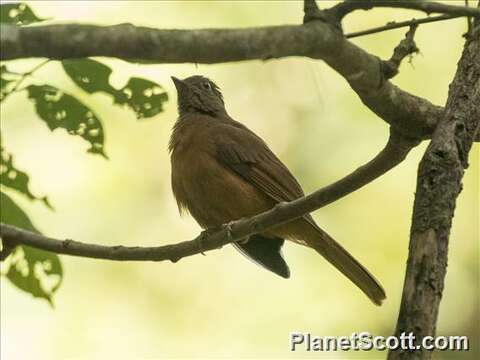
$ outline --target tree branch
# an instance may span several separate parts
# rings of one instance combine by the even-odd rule
[[[126,24],[106,27],[74,24],[25,27],[1,25],[1,60],[8,60],[32,57],[45,57],[53,59],[79,58],[94,56],[115,57],[128,60],[135,59],[158,63],[216,63],[245,60],[278,58],[290,56],[303,56],[323,60],[346,79],[365,105],[381,118],[408,137],[429,138],[443,111],[441,107],[433,105],[428,101],[404,91],[387,81],[382,71],[382,61],[377,57],[368,53],[345,39],[335,27],[322,21],[313,21],[304,25],[294,26],[278,26],[243,29],[159,30]]]
[[[369,10],[376,7],[400,8],[423,11],[428,14],[433,13],[439,13],[452,15],[465,16],[480,17],[480,10],[471,7],[450,5],[434,2],[419,0],[346,0],[336,5],[328,10],[331,12],[340,20],[348,14],[356,10]]]
[[[414,40],[414,36],[418,25],[411,25],[410,29],[406,34],[404,39],[395,48],[391,58],[387,61],[383,61],[384,68],[383,70],[386,78],[390,79],[397,75],[399,71],[399,67],[404,58],[415,53],[418,53],[419,51]]]
[[[184,257],[219,248],[226,244],[245,238],[256,233],[262,232],[273,226],[285,223],[302,216],[341,198],[371,182],[404,160],[409,151],[418,144],[418,140],[409,139],[392,130],[388,142],[382,151],[370,161],[342,179],[307,196],[288,203],[281,203],[270,210],[252,217],[235,221],[216,231],[205,232],[194,239],[176,244],[157,247],[143,247],[105,246],[83,243],[71,240],[58,240],[24,230],[5,224],[0,224],[0,235],[5,242],[13,242],[57,253],[84,257],[115,260],[154,261],[160,261],[169,260],[175,262]]]
[[[480,125],[480,25],[478,21],[476,28],[472,30],[472,35],[468,38],[453,81],[450,87],[445,113],[433,135],[432,140],[425,153],[419,167],[411,230],[408,260],[400,311],[395,334],[414,332],[418,341],[425,336],[435,336],[438,313],[443,291],[447,265],[449,235],[457,198],[462,188],[462,179],[468,164],[468,155],[474,138],[479,131]],[[430,359],[433,352],[427,351],[405,352],[392,350],[389,354],[389,360],[404,359]]]
[[[433,16],[419,19],[414,19],[406,21],[400,22],[388,22],[386,25],[356,32],[349,33],[344,36],[348,39],[368,35],[391,30],[404,27],[410,27],[413,25],[417,25],[429,23],[434,22],[442,21],[459,18],[463,16],[461,15],[441,15],[437,16]]]

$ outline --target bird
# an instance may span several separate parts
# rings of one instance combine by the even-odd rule
[[[244,125],[230,117],[226,110],[224,99],[220,89],[212,80],[200,75],[194,75],[182,80],[171,76],[177,92],[178,117],[173,127],[168,147],[170,153],[172,190],[181,214],[188,212],[204,230],[218,228],[235,220],[253,216],[270,209],[280,202],[288,202],[304,196],[301,186],[289,170],[270,149],[265,141]],[[290,278],[290,270],[283,256],[282,248],[286,239],[314,249],[349,279],[377,305],[381,305],[386,296],[385,291],[375,277],[346,250],[327,233],[319,227],[309,213],[302,217],[233,243],[236,249],[257,264],[284,278]]]

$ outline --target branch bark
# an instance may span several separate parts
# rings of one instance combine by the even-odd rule
[[[216,63],[246,60],[280,58],[290,56],[303,56],[323,60],[346,79],[365,105],[381,118],[407,137],[429,138],[443,112],[443,108],[402,90],[388,81],[382,71],[382,61],[377,57],[368,53],[347,40],[335,26],[321,21],[312,21],[304,25],[278,26],[243,29],[159,30],[126,24],[106,27],[74,24],[25,27],[1,25],[1,60],[8,60],[32,57],[46,57],[52,59],[80,58],[94,56],[116,57],[121,59],[162,63]]]
[[[433,337],[436,332],[436,324],[443,291],[447,265],[449,235],[457,198],[462,188],[462,180],[464,172],[468,165],[468,154],[480,126],[480,24],[479,21],[468,38],[453,81],[450,87],[445,113],[433,135],[432,140],[425,153],[419,167],[411,230],[408,260],[401,305],[396,331],[397,337],[403,332],[413,332],[418,340],[428,335]],[[414,352],[394,351],[389,353],[388,359],[431,359],[432,351],[419,350]]]
[[[406,34],[405,37],[394,50],[393,54],[389,60],[383,62],[385,76],[389,79],[393,77],[398,74],[400,65],[404,58],[412,55],[419,52],[419,51],[414,40],[415,33],[418,25],[414,24],[416,25],[411,25],[409,30]]]
[[[30,232],[4,224],[0,224],[0,235],[5,243],[13,242],[61,254],[113,260],[156,261],[169,260],[175,262],[184,257],[201,253],[219,248],[224,245],[263,231],[273,226],[285,223],[333,202],[367,184],[382,175],[405,159],[410,150],[419,143],[419,140],[406,138],[393,130],[385,147],[376,157],[344,178],[307,196],[288,203],[281,203],[270,210],[247,219],[241,219],[233,222],[216,231],[204,232],[195,239],[176,244],[157,247],[143,247],[105,246],[83,243],[71,240],[58,240]]]
[[[376,7],[400,8],[423,11],[428,14],[433,13],[437,13],[464,16],[480,17],[480,10],[471,7],[450,5],[441,3],[419,0],[346,0],[332,7],[331,10],[339,19],[341,19],[348,14],[356,10],[369,10]]]
[[[407,137],[430,138],[438,119],[442,116],[443,108],[433,105],[429,101],[405,92],[388,81],[381,60],[349,42],[339,30],[338,22],[341,17],[357,8],[365,8],[365,1],[347,1],[324,11],[319,10],[314,0],[304,0],[305,25],[279,26],[239,29],[163,30],[141,27],[125,24],[105,27],[73,24],[25,27],[1,25],[1,61],[32,57],[46,57],[52,59],[80,58],[94,56],[115,57],[131,61],[155,63],[216,63],[259,59],[263,60],[293,56],[302,56],[323,60],[346,79],[365,105],[381,118]],[[368,2],[369,6],[386,6],[399,7],[444,12],[450,14],[480,16],[480,10],[464,7],[446,5],[429,2],[393,1]]]
[[[401,22],[390,22],[383,26],[368,29],[350,33],[346,34],[345,37],[349,39],[353,38],[382,32],[404,27],[410,27],[414,25],[426,24],[427,23],[442,21],[455,19],[463,16],[460,15],[440,15],[438,16],[434,16],[423,18],[410,20]]]

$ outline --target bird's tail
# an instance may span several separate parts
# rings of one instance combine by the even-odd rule
[[[381,305],[386,296],[384,289],[371,273],[364,267],[348,252],[329,235],[315,224],[308,221],[309,230],[305,231],[306,223],[302,232],[305,236],[302,240],[306,241],[309,247],[313,248],[325,258],[363,291],[376,305]]]
[[[232,245],[250,260],[270,271],[284,278],[290,278],[290,271],[288,266],[283,257],[282,251],[282,247],[284,243],[284,239],[273,237],[275,238],[270,238],[257,234],[249,237],[248,241],[242,242],[232,243]]]

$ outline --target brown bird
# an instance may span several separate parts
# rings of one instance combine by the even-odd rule
[[[193,76],[183,80],[172,77],[178,94],[178,108],[179,116],[173,128],[169,146],[171,154],[172,178],[172,189],[180,210],[188,210],[202,228],[206,229],[218,227],[233,220],[252,216],[270,209],[279,202],[291,201],[305,195],[302,188],[288,169],[269,148],[262,139],[242,124],[232,119],[226,112],[223,97],[218,86],[213,81],[201,76]],[[281,251],[285,239],[313,248],[360,288],[375,304],[380,305],[385,298],[385,292],[377,280],[337,242],[318,226],[309,214],[300,218],[233,244],[237,249],[256,263],[285,278],[291,275]]]

